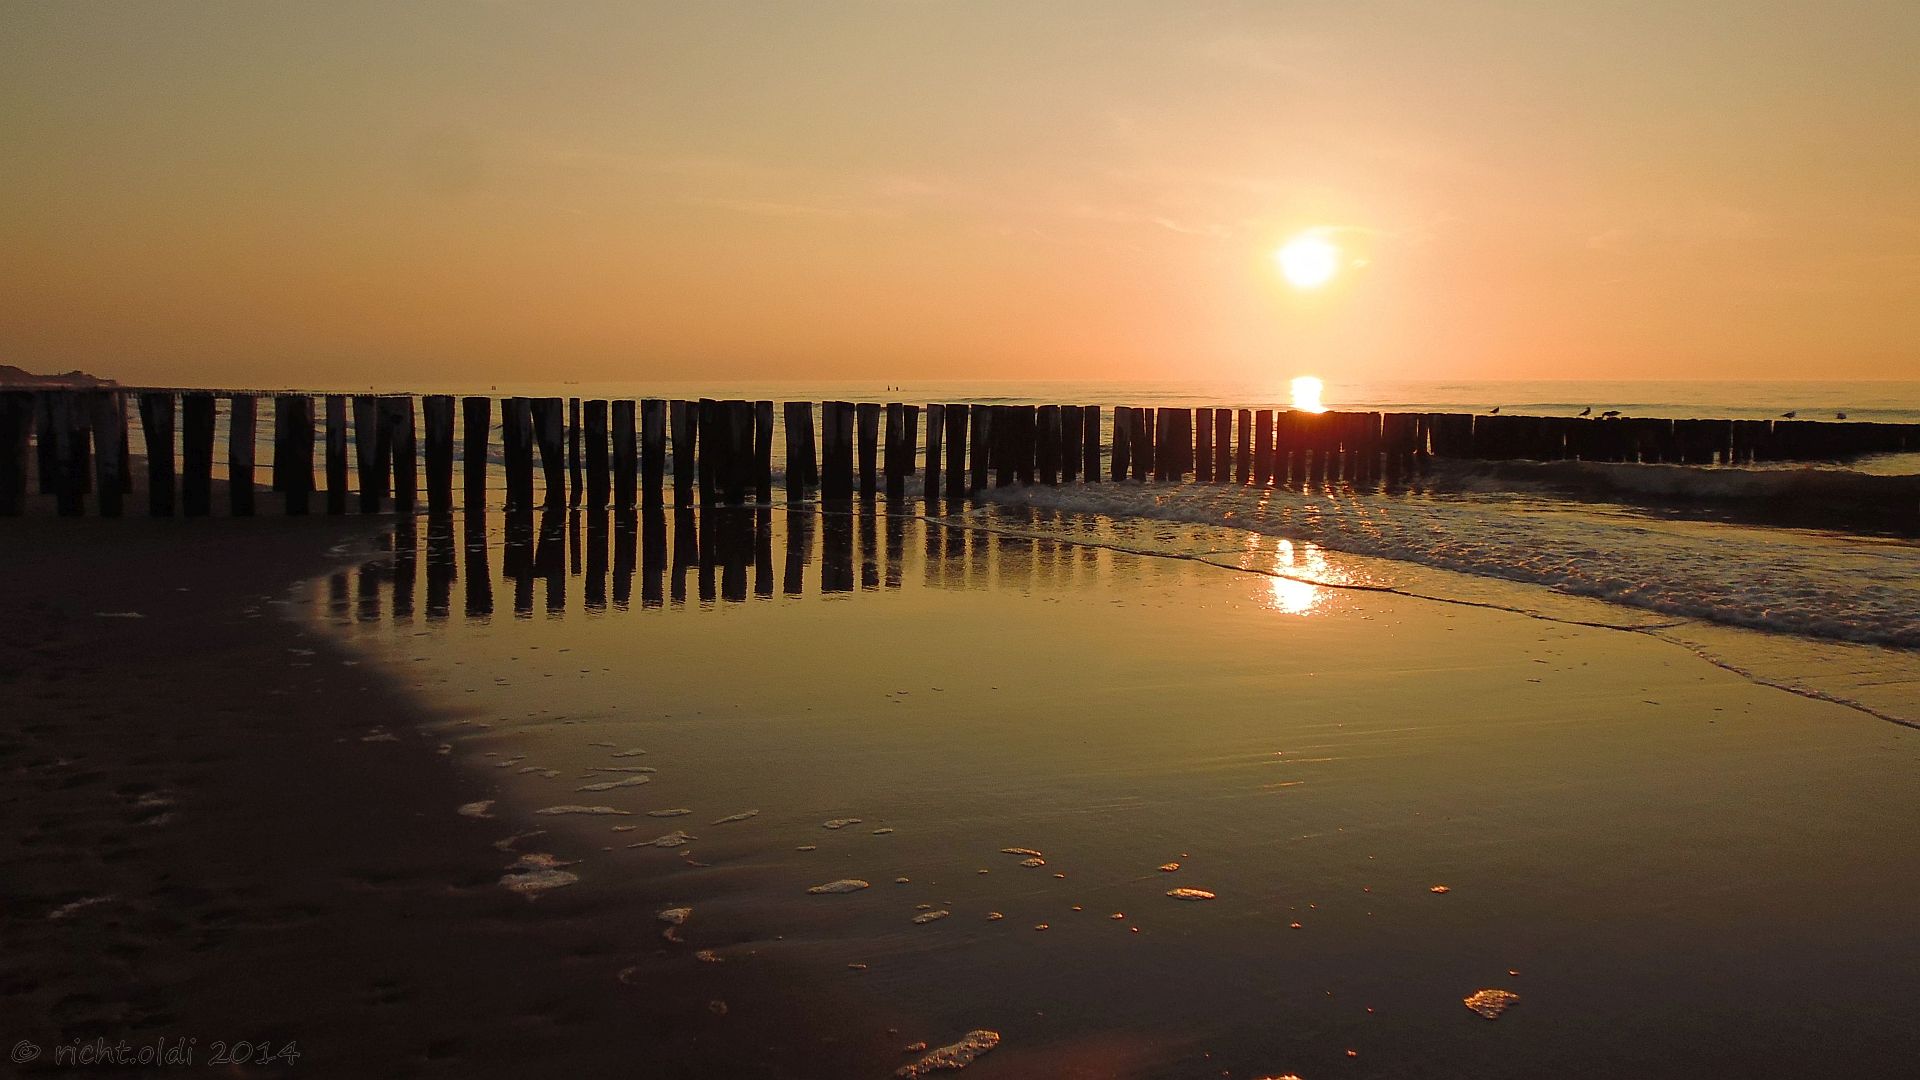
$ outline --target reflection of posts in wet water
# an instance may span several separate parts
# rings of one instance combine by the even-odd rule
[[[582,573],[582,539],[580,513],[572,510],[568,515],[566,523],[566,533],[568,556],[568,571],[576,577]]]
[[[641,516],[642,603],[644,607],[657,608],[663,603],[667,556],[666,514],[659,504],[650,504],[645,507]]]
[[[539,533],[535,548],[533,573],[545,582],[546,606],[549,612],[564,611],[566,594],[566,570],[564,547],[567,541],[567,513],[557,506],[541,512],[539,524]]]
[[[609,530],[608,512],[604,509],[590,509],[585,512],[586,550],[583,592],[585,608],[590,611],[604,610],[607,600]]]
[[[991,570],[991,534],[979,530],[965,529],[958,534],[965,542],[965,567],[964,582],[969,589],[977,589],[986,586]]]
[[[786,522],[785,569],[782,592],[790,596],[802,595],[804,570],[812,555],[813,534],[815,527],[815,515],[805,511],[795,511],[787,513]]]
[[[773,518],[771,510],[764,507],[755,511],[754,534],[754,592],[757,597],[767,598],[772,596],[774,591],[772,545]]]
[[[427,587],[426,612],[429,619],[444,619],[449,615],[451,583],[456,575],[456,559],[451,515],[445,512],[429,514],[427,525],[426,567]]]
[[[328,611],[335,621],[343,623],[349,620],[352,610],[349,574],[344,569],[329,575],[327,589]]]
[[[638,515],[632,508],[616,509],[613,518],[612,600],[616,609],[624,610],[630,605],[632,582],[636,566]]]
[[[885,517],[885,537],[886,549],[885,588],[895,590],[901,588],[904,565],[904,538],[906,519],[897,513],[887,513]]]
[[[735,508],[712,511],[706,515],[705,532],[717,538],[711,548],[712,556],[717,562],[721,580],[720,597],[730,603],[746,600],[748,585],[747,563],[753,557],[753,511]]]
[[[880,579],[878,541],[878,522],[871,506],[863,505],[856,518],[860,565],[860,585],[863,590],[874,591],[880,587]]]
[[[686,579],[687,569],[698,562],[698,527],[694,510],[688,504],[677,504],[674,511],[674,533],[672,547],[672,565],[668,598],[676,605],[684,603],[686,599]]]
[[[466,613],[469,618],[490,616],[493,609],[493,601],[486,533],[486,517],[483,504],[473,504],[474,508],[467,510],[464,515],[464,542],[467,568],[466,589]]]
[[[462,399],[463,419],[463,467],[464,507],[470,514],[477,510],[484,512],[486,500],[486,471],[491,422],[492,400],[486,397],[470,396]]]
[[[847,513],[828,512],[822,516],[823,551],[821,557],[821,590],[822,594],[851,592],[854,587],[854,516]]]
[[[948,530],[936,522],[927,520],[923,527],[924,544],[923,563],[923,583],[928,586],[936,586],[944,583],[947,567],[945,558],[944,546]]]
[[[503,575],[513,586],[512,608],[517,617],[531,614],[534,558],[533,553],[533,516],[529,506],[509,507],[505,517],[505,536],[503,552]]]
[[[393,617],[396,622],[411,621],[414,613],[415,589],[418,576],[419,539],[416,517],[405,514],[396,520],[393,536]]]
[[[377,622],[381,615],[383,584],[389,575],[387,564],[381,560],[376,559],[363,562],[356,572],[355,591],[355,619],[360,622]]]

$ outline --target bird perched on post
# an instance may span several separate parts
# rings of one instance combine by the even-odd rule
[[[1840,420],[1844,420],[1848,419],[1848,414],[1842,410],[1835,413],[1835,419]]]
[[[1790,410],[1781,414],[1781,418],[1785,418],[1790,419],[1795,418],[1797,414],[1797,410]]]
[[[1496,405],[1489,410],[1489,414],[1499,414],[1501,410],[1501,406]]]
[[[1601,418],[1618,418],[1623,414],[1618,410],[1609,410],[1601,413]]]
[[[1591,415],[1592,411],[1591,406],[1588,406],[1581,411],[1578,415],[1580,417],[1587,417]]]

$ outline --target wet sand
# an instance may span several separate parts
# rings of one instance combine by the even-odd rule
[[[561,515],[509,539],[497,514],[469,549],[463,522],[415,525],[371,555],[324,551],[373,539],[374,522],[185,524],[34,521],[18,532],[25,618],[7,621],[11,697],[33,718],[9,736],[9,932],[5,1031],[298,1039],[312,1075],[882,1076],[978,1028],[1003,1036],[969,1076],[1899,1075],[1920,1046],[1907,1019],[1920,983],[1913,731],[1755,683],[1644,634],[1247,573],[1283,563],[1272,539],[1175,525],[1117,539],[1112,524],[984,511],[956,530],[904,517],[825,520],[776,512],[713,521]],[[1302,548],[1284,561],[1353,584],[1393,585],[1396,568]],[[579,881],[527,898],[500,883],[546,855]],[[1483,988],[1519,994],[1491,1023],[1462,1003]],[[68,581],[75,567],[112,559],[107,578]],[[538,813],[563,806],[610,807],[614,814]],[[845,878],[870,888],[810,895]]]

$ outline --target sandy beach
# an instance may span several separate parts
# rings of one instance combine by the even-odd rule
[[[1907,920],[1920,868],[1903,828],[1916,809],[1914,732],[1853,710],[1756,684],[1632,626],[1653,617],[1601,604],[1544,618],[1490,608],[1486,581],[1467,605],[1386,594],[1408,571],[1311,547],[1287,552],[1303,575],[1273,577],[1278,540],[1211,526],[1123,523],[1007,507],[947,518],[769,512],[597,522],[592,514],[554,515],[520,538],[497,513],[471,549],[465,521],[148,522],[27,521],[11,535],[23,618],[7,622],[11,698],[32,718],[9,739],[7,1027],[40,1044],[174,1037],[298,1045],[269,1075],[883,1076],[979,1029],[1002,1040],[969,1069],[980,1077],[1558,1075],[1897,1075],[1915,1048],[1903,1006],[1920,988],[1920,941]],[[1519,995],[1494,1023],[1462,1005],[1481,989]]]

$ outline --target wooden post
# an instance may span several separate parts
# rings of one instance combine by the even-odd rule
[[[728,447],[725,474],[725,494],[727,505],[740,506],[746,502],[752,469],[754,452],[753,442],[755,422],[753,404],[747,401],[735,399],[725,402]]]
[[[182,507],[185,517],[207,516],[211,510],[212,459],[215,439],[215,399],[211,393],[191,392],[182,395],[181,430],[182,460]]]
[[[665,467],[668,412],[668,403],[661,399],[642,399],[639,412],[640,430],[640,451],[641,497],[645,506],[658,507],[663,503],[663,483]]]
[[[536,399],[533,403],[534,438],[539,448],[544,483],[543,506],[551,509],[564,508],[567,493],[564,454],[564,416],[562,399],[554,397]]]
[[[890,498],[898,498],[904,494],[905,466],[902,444],[905,437],[905,408],[902,403],[894,402],[885,405],[884,426],[884,437],[882,441],[882,468],[887,493]]]
[[[994,472],[994,487],[1010,486],[1014,482],[1016,457],[1015,448],[1018,438],[1013,406],[995,405],[990,408],[990,454]]]
[[[1255,412],[1254,441],[1254,484],[1264,486],[1271,482],[1273,470],[1273,410],[1262,409]]]
[[[867,499],[877,494],[877,455],[882,413],[881,404],[863,402],[856,405],[856,423],[858,447],[860,480],[860,494]]]
[[[926,448],[922,472],[923,496],[930,504],[939,501],[942,472],[943,442],[946,424],[946,412],[944,404],[930,403],[927,405]]]
[[[1060,423],[1061,474],[1060,478],[1063,483],[1073,483],[1081,473],[1083,455],[1082,408],[1077,405],[1061,405],[1059,409]]]
[[[255,513],[254,482],[257,423],[257,399],[249,394],[237,394],[229,399],[229,432],[227,462],[230,514],[235,517],[251,516]]]
[[[1125,479],[1130,475],[1132,451],[1132,407],[1115,405],[1111,465],[1111,478],[1117,482]]]
[[[774,416],[772,400],[757,400],[752,403],[753,415],[753,474],[756,502],[767,506],[772,500],[772,455]],[[788,468],[793,466],[789,461]]]
[[[287,458],[285,474],[284,513],[291,516],[305,515],[308,511],[310,494],[313,489],[313,455],[315,420],[312,398],[308,395],[280,395],[285,404],[276,407],[276,415],[285,415],[287,419]],[[276,437],[276,457],[282,444]]]
[[[1213,439],[1215,422],[1215,410],[1207,406],[1195,409],[1195,426],[1194,461],[1196,482],[1212,482],[1214,475],[1213,469],[1214,461]]]
[[[30,391],[0,390],[0,516],[19,516],[23,511],[28,489],[30,447],[36,404],[35,395]]]
[[[450,395],[426,395],[421,402],[426,437],[425,448],[425,467],[427,482],[427,501],[429,514],[446,514],[452,511],[452,474],[454,435],[454,398]]]
[[[611,402],[611,463],[613,482],[613,502],[616,509],[626,510],[635,506],[637,500],[639,467],[638,414],[635,402],[629,398]]]
[[[568,448],[569,496],[567,505],[577,507],[582,503],[582,453],[581,446],[582,424],[582,403],[580,398],[568,398]]]
[[[77,415],[79,408],[73,392],[64,390],[48,391],[51,399],[49,409],[56,460],[55,490],[59,515],[80,516],[84,511],[84,487],[82,480],[86,470],[85,446],[88,436],[83,417]]]
[[[1150,436],[1155,448],[1152,477],[1156,482],[1169,479],[1174,460],[1173,410],[1162,407],[1155,410],[1153,429]]]
[[[125,412],[121,392],[109,390],[90,390],[76,398],[76,408],[85,409],[87,426],[92,434],[94,446],[94,486],[99,514],[105,517],[121,517],[127,467],[125,448],[121,435]]]
[[[971,494],[984,490],[988,483],[993,416],[992,407],[984,404],[973,404],[969,409],[971,432],[969,438],[970,476],[967,491]]]
[[[149,478],[149,505],[151,516],[172,516],[175,508],[174,395],[170,392],[149,392],[140,393],[139,402]]]
[[[804,460],[811,455],[811,403],[803,401],[787,401],[783,405],[786,466],[785,473],[785,485],[788,504],[798,503],[804,500],[807,480]]]
[[[1251,410],[1242,408],[1236,411],[1236,441],[1234,451],[1234,483],[1247,484],[1251,479],[1251,466],[1253,443],[1253,415]]]
[[[820,484],[820,468],[816,448],[813,406],[811,402],[800,402],[797,414],[801,427],[801,436],[799,440],[801,476],[803,488],[817,488]]]
[[[1098,482],[1101,476],[1100,440],[1102,421],[1102,408],[1097,405],[1083,405],[1081,409],[1083,474],[1088,482]]]
[[[54,391],[40,391],[33,396],[33,420],[37,470],[38,492],[43,495],[55,493],[59,483],[58,441],[53,415]]]
[[[340,516],[346,512],[349,485],[348,456],[347,400],[343,395],[329,394],[324,398],[324,468],[327,492],[327,514]]]
[[[585,504],[589,510],[605,510],[610,497],[609,426],[608,402],[603,399],[588,400],[581,405],[576,398],[574,403],[581,406],[577,415],[580,422],[570,428],[570,468],[572,472],[571,498],[574,506],[580,503],[579,463],[585,461]],[[581,437],[584,432],[585,448],[581,451]]]
[[[853,404],[841,401],[825,401],[822,406],[822,452],[824,468],[820,488],[822,500],[843,504],[852,498],[854,487],[854,425],[856,410]]]
[[[1233,410],[1217,407],[1213,412],[1214,437],[1213,446],[1214,461],[1212,471],[1212,476],[1215,482],[1225,483],[1230,479],[1232,466],[1232,434]]]
[[[512,397],[502,401],[502,426],[503,454],[507,485],[506,509],[522,514],[530,513],[533,505],[533,444],[531,400],[524,397]]]
[[[486,507],[488,449],[490,440],[492,402],[490,398],[479,396],[468,396],[462,399],[463,425],[462,457],[463,489],[463,508],[471,515],[482,513]]]
[[[377,452],[380,441],[379,399],[370,395],[353,395],[352,400],[354,446],[359,495],[359,513],[372,514],[381,512],[385,492],[384,469],[378,458]],[[284,406],[286,398],[277,398],[276,402]],[[283,477],[279,482],[284,489]]]
[[[1040,482],[1049,486],[1058,485],[1062,453],[1062,420],[1059,405],[1042,405],[1036,410],[1036,429],[1037,441],[1036,462]]]
[[[967,435],[970,407],[964,404],[948,403],[943,406],[944,450],[942,494],[949,503],[964,498],[967,492]]]
[[[672,444],[672,460],[676,508],[691,507],[693,497],[693,486],[696,474],[697,407],[692,402],[676,399],[669,403],[669,414]]]
[[[1038,446],[1038,412],[1035,406],[1015,406],[1013,412],[1016,422],[1017,439],[1014,446],[1018,456],[1016,466],[1020,483],[1025,486],[1030,486],[1035,482]]]
[[[412,395],[400,395],[382,398],[382,408],[392,468],[394,508],[397,513],[410,514],[414,512],[417,495],[418,475],[418,456],[416,446],[416,421]]]
[[[1131,439],[1132,475],[1135,480],[1144,481],[1150,476],[1156,461],[1153,433],[1157,420],[1154,408],[1137,407],[1131,411]]]
[[[729,446],[721,434],[725,419],[718,400],[703,398],[698,400],[692,417],[697,433],[697,463],[700,498],[702,507],[714,505],[718,501],[719,467]]]

